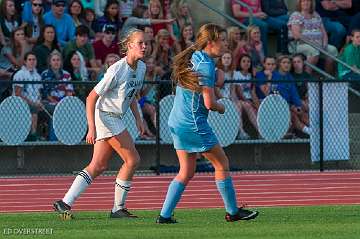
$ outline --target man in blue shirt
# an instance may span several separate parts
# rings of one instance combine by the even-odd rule
[[[49,24],[55,26],[58,41],[62,47],[69,41],[73,39],[75,35],[75,25],[72,18],[69,14],[65,13],[64,12],[66,1],[64,0],[53,0],[52,5],[51,11],[47,12],[44,16],[44,20],[45,24]]]

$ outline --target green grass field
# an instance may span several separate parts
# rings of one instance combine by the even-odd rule
[[[40,238],[118,238],[125,239],[129,238],[179,239],[183,238],[190,239],[234,238],[288,239],[303,238],[330,239],[334,238],[349,239],[360,239],[360,206],[322,206],[318,207],[259,208],[260,214],[256,220],[227,223],[223,218],[225,212],[221,209],[204,209],[176,210],[175,216],[179,223],[170,225],[155,225],[155,219],[159,211],[133,211],[141,218],[137,219],[108,219],[108,212],[75,212],[76,219],[69,221],[60,221],[55,213],[44,213],[0,214],[1,233],[0,238],[38,238],[40,235],[14,235],[22,228],[26,229],[47,228],[48,235],[41,235]]]

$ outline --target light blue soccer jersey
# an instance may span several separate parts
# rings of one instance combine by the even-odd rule
[[[168,124],[174,140],[174,145],[175,149],[185,150],[188,152],[201,152],[209,150],[218,143],[216,137],[207,122],[208,112],[204,104],[204,99],[201,93],[198,93],[182,87],[177,85],[176,94],[173,107],[169,117]],[[199,74],[199,85],[202,86],[214,87],[215,83],[215,61],[203,51],[197,51],[192,54],[191,62],[193,66],[191,69]]]

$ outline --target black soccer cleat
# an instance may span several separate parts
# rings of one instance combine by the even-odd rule
[[[225,218],[226,221],[231,222],[237,221],[240,220],[249,220],[254,219],[258,216],[259,212],[255,211],[253,211],[247,210],[241,207],[235,215],[232,215],[228,213],[226,213]]]
[[[61,200],[57,200],[59,201],[55,201],[53,205],[53,208],[55,212],[59,213],[60,219],[65,220],[70,220],[74,218],[70,211],[71,211],[71,207],[65,203]]]
[[[172,217],[168,218],[161,217],[163,216],[159,215],[156,221],[157,224],[173,224],[178,222]]]
[[[131,213],[125,208],[121,209],[119,209],[119,210],[115,212],[111,212],[110,214],[110,218],[138,218],[137,216]]]

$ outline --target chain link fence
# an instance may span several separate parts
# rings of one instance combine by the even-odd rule
[[[360,166],[360,93],[346,81],[319,81],[315,80],[308,82],[280,81],[260,82],[255,81],[227,81],[224,86],[232,89],[240,85],[244,91],[242,97],[225,97],[220,100],[227,108],[223,115],[213,112],[209,113],[208,122],[213,129],[230,160],[231,170],[236,171],[281,170],[357,170]],[[63,95],[57,102],[52,102],[43,97],[37,101],[30,101],[26,94],[30,94],[33,89],[32,84],[41,84],[41,82],[22,82],[24,90],[23,94],[3,95],[0,107],[0,175],[36,174],[58,174],[71,173],[84,167],[91,161],[92,147],[84,142],[87,130],[84,97],[70,96]],[[135,142],[142,159],[139,172],[164,173],[178,172],[178,164],[167,122],[174,100],[174,89],[171,83],[166,81],[145,82],[151,86],[148,95],[139,98],[139,106],[147,129],[145,135],[140,135],[137,131],[131,111],[124,116],[124,121]],[[213,172],[213,167],[198,154],[197,172]],[[116,154],[109,164],[109,172],[116,172],[121,165],[121,160]],[[71,82],[71,84],[92,88],[96,82]],[[293,87],[301,94],[292,94]],[[61,82],[53,82],[54,86]],[[262,95],[260,91],[267,93]]]

